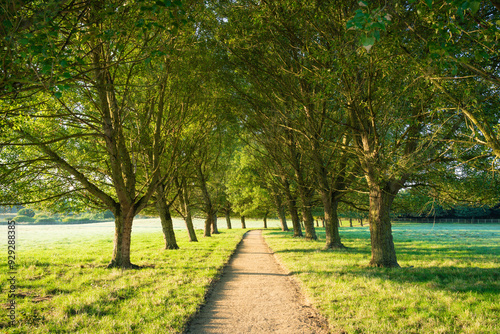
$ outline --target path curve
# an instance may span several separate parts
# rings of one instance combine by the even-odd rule
[[[260,229],[246,233],[236,252],[224,270],[220,280],[216,283],[205,304],[197,315],[192,321],[186,332],[195,334],[212,333],[220,334],[225,333],[281,333],[286,334],[305,333],[315,333],[319,334],[328,333],[326,321],[307,303],[301,294],[298,286],[286,272],[280,267],[263,238]]]

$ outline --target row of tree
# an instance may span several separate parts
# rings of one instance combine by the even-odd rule
[[[308,239],[316,239],[313,211],[319,202],[324,211],[327,248],[344,248],[338,228],[338,209],[345,206],[369,212],[373,266],[398,267],[391,229],[390,211],[399,191],[424,186],[429,197],[497,201],[495,168],[500,149],[498,133],[499,33],[500,7],[497,2],[445,1],[309,1],[218,1],[84,0],[80,1],[48,0],[37,2],[14,0],[0,8],[0,44],[2,56],[0,87],[1,125],[0,168],[2,203],[47,203],[62,211],[91,206],[110,210],[115,216],[114,249],[110,266],[133,267],[129,260],[133,217],[143,210],[156,209],[161,219],[167,248],[177,248],[170,212],[174,209],[185,218],[191,241],[196,240],[191,217],[193,207],[201,207],[206,216],[205,237],[217,232],[216,213],[237,213],[244,217],[259,212],[265,217],[275,210],[285,231],[287,214],[291,220],[295,237],[302,236],[301,220]],[[494,187],[483,186],[471,195],[471,178]]]

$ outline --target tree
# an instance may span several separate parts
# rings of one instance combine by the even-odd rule
[[[145,207],[161,181],[159,173],[161,161],[161,126],[164,115],[163,107],[158,101],[162,92],[158,80],[146,86],[139,74],[149,62],[163,54],[161,48],[171,36],[162,24],[170,26],[176,21],[170,18],[170,10],[154,10],[136,4],[129,6],[119,4],[87,3],[77,22],[78,29],[58,35],[62,42],[72,45],[71,57],[78,66],[80,77],[71,81],[71,85],[58,87],[56,91],[44,81],[38,81],[44,92],[37,95],[36,103],[19,109],[19,97],[3,102],[4,124],[12,128],[16,134],[7,139],[8,145],[35,147],[38,153],[37,160],[48,162],[47,166],[56,170],[57,180],[65,180],[75,185],[87,199],[112,211],[115,217],[115,234],[113,254],[109,266],[126,268],[135,267],[130,261],[131,228],[134,216]],[[136,140],[151,135],[153,163],[149,166],[150,174],[140,168],[135,159],[141,152]],[[154,91],[155,99],[131,105],[135,97],[141,94],[141,89]],[[32,61],[30,70],[44,74],[48,69],[39,66],[36,56]],[[131,119],[141,119],[137,127],[129,127]],[[135,23],[139,29],[130,29],[129,22]],[[91,148],[87,155],[84,148]],[[113,8],[108,13],[104,8]],[[82,161],[90,164],[85,166]]]
[[[229,200],[232,204],[232,209],[241,216],[250,217],[264,217],[264,226],[266,229],[267,217],[273,208],[271,196],[268,189],[266,180],[267,174],[260,167],[262,167],[255,158],[249,146],[243,146],[235,155],[230,170],[227,188],[228,188]]]
[[[461,119],[447,112],[440,103],[440,94],[421,77],[415,67],[409,66],[409,57],[401,46],[400,36],[395,33],[404,27],[413,14],[402,7],[395,6],[392,8],[398,15],[386,16],[386,21],[378,26],[387,31],[377,44],[369,48],[358,49],[344,40],[344,47],[339,48],[343,54],[342,71],[342,85],[349,116],[349,126],[352,130],[357,155],[367,183],[370,199],[369,213],[372,251],[371,266],[398,267],[391,230],[390,217],[391,205],[399,191],[418,173],[423,174],[448,147],[447,138],[457,130],[461,123]],[[385,17],[379,8],[375,9],[368,7],[367,11]],[[355,24],[365,35],[367,27]],[[390,18],[392,23],[387,25]]]

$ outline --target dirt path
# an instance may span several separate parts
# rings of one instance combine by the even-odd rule
[[[288,334],[309,333],[328,333],[325,320],[309,307],[300,293],[298,287],[277,263],[271,251],[265,242],[260,231],[250,231],[246,235],[226,268],[220,280],[214,287],[200,313],[192,321],[186,333],[232,333],[284,333]]]

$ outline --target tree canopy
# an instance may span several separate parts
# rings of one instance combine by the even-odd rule
[[[393,202],[398,213],[425,211],[429,203],[460,205],[467,202],[495,207],[498,203],[497,176],[500,153],[499,113],[500,5],[497,1],[307,1],[219,1],[86,0],[78,2],[61,0],[24,1],[14,0],[0,7],[0,166],[1,204],[44,203],[54,210],[72,210],[89,206],[113,212],[115,219],[115,246],[110,266],[134,267],[129,258],[133,217],[145,209],[156,207],[163,223],[167,248],[176,248],[169,211],[176,207],[190,225],[191,211],[202,213],[206,219],[205,237],[217,232],[217,214],[222,212],[250,216],[278,215],[286,231],[286,217],[291,218],[295,236],[317,239],[313,213],[319,208],[325,222],[326,248],[343,248],[338,222],[339,214],[361,210],[369,215],[373,266],[398,267],[390,223]]]

